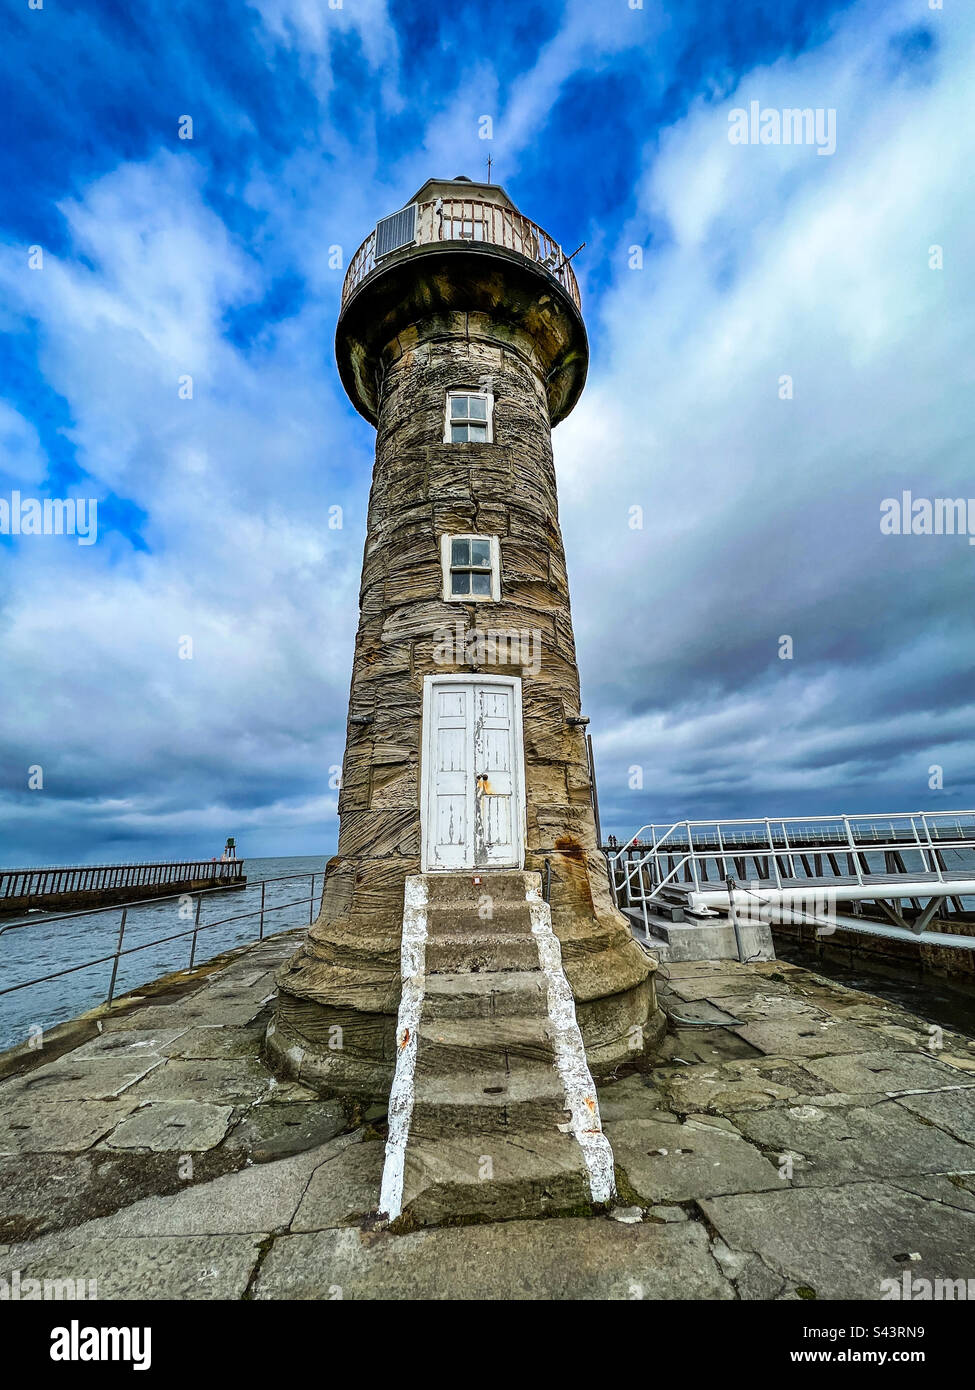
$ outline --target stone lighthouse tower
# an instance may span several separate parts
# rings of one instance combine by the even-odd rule
[[[377,430],[341,793],[338,853],[328,866],[320,917],[282,974],[267,1050],[278,1068],[323,1091],[387,1096],[402,1054],[419,1043],[416,1095],[420,1097],[425,1025],[438,1018],[437,1046],[459,1046],[464,1070],[512,1073],[513,1060],[544,1059],[545,1011],[535,996],[552,987],[539,975],[541,933],[552,930],[589,1068],[597,1075],[653,1046],[660,1032],[650,960],[613,904],[596,836],[550,432],[572,410],[584,386],[589,352],[575,275],[560,247],[518,210],[500,187],[457,180],[429,180],[403,209],[380,221],[348,267],[336,337],[340,377],[355,407]]]

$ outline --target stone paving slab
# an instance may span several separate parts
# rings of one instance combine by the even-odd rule
[[[794,1059],[761,1057],[756,1060],[735,1060],[711,1067],[703,1065],[690,1068],[666,1068],[654,1072],[658,1087],[672,1107],[683,1114],[700,1111],[729,1114],[741,1109],[757,1109],[794,1099],[807,1091],[814,1082],[812,1074]]]
[[[667,976],[673,979],[690,978],[702,975],[726,975],[726,965],[738,963],[722,961],[698,960],[683,962],[668,962],[666,966]],[[784,977],[795,973],[801,969],[787,961],[774,960],[766,962],[755,962],[748,968],[750,975]]]
[[[256,1057],[227,1059],[171,1059],[152,1071],[132,1089],[131,1094],[138,1102],[180,1099],[214,1103],[251,1103],[268,1090],[271,1074]]]
[[[148,1104],[133,1112],[116,1127],[105,1141],[109,1148],[144,1149],[155,1151],[195,1152],[211,1148],[225,1138],[233,1111],[233,1107],[190,1100]]]
[[[960,1091],[947,1090],[909,1096],[900,1096],[897,1103],[904,1109],[923,1118],[959,1140],[975,1146],[975,1089],[970,1088]]]
[[[96,1280],[98,1300],[153,1300],[170,1299],[221,1300],[242,1298],[259,1257],[259,1241],[251,1235],[223,1236],[185,1236],[89,1239],[75,1245],[68,1239],[38,1254],[15,1247],[0,1247],[0,1264],[5,1269],[20,1269],[21,1278]]]
[[[268,1006],[260,1000],[245,1000],[241,1002],[221,1001],[210,998],[205,991],[199,991],[180,1010],[180,1020],[188,1027],[195,1025],[242,1027],[254,1022],[266,1012]]]
[[[208,977],[207,988],[214,996],[219,996],[220,992],[229,993],[252,990],[260,985],[266,994],[273,986],[273,970],[258,967],[242,970],[234,965],[228,965],[222,969],[214,972]]]
[[[337,1101],[311,1101],[255,1105],[249,1109],[227,1138],[227,1147],[246,1151],[252,1162],[260,1164],[318,1147],[340,1134],[348,1126],[345,1106]]]
[[[563,1300],[732,1299],[735,1292],[711,1256],[705,1227],[695,1222],[626,1225],[604,1218],[519,1221],[426,1231],[399,1237],[383,1232],[364,1234],[355,1228],[289,1236],[277,1240],[263,1263],[255,1285],[255,1298],[317,1299],[322,1298],[412,1300],[558,1299]]]
[[[346,1146],[356,1141],[357,1135],[346,1135],[315,1149],[267,1164],[247,1168],[167,1196],[145,1198],[112,1215],[76,1228],[71,1241],[83,1243],[123,1237],[221,1235],[272,1232],[289,1226],[317,1168],[338,1160]]]
[[[141,1052],[135,1055],[115,1055],[93,1060],[76,1061],[73,1052],[63,1058],[5,1082],[0,1087],[0,1106],[5,1110],[19,1101],[73,1104],[80,1100],[108,1100],[117,1098],[162,1064],[165,1059],[158,1055]]]
[[[73,1050],[70,1055],[72,1062],[124,1059],[130,1062],[149,1055],[154,1060],[162,1057],[166,1049],[185,1033],[186,1029],[177,1025],[159,1029],[136,1028],[102,1033],[97,1037]]]
[[[975,1213],[975,1175],[955,1175],[948,1177],[941,1175],[916,1175],[897,1178],[892,1181],[891,1186],[966,1212]]]
[[[288,1080],[282,1081],[272,1075],[269,1080],[268,1088],[257,1097],[254,1105],[261,1106],[297,1102],[316,1102],[321,1099],[317,1092],[299,1082]],[[384,1107],[382,1113],[386,1113]]]
[[[853,1093],[863,1091],[887,1093],[910,1089],[933,1089],[968,1085],[975,1086],[975,1079],[934,1056],[915,1052],[887,1050],[849,1054],[809,1060],[804,1063],[805,1070],[838,1090]]]
[[[885,1047],[911,1048],[917,1046],[914,1036],[898,1040],[877,1030],[871,1030],[855,1024],[807,1017],[803,1015],[788,1015],[749,1024],[735,1030],[737,1036],[767,1055],[802,1057],[814,1057],[834,1054],[862,1052]]]
[[[176,1034],[174,1040],[159,1049],[171,1058],[196,1059],[223,1059],[255,1056],[260,1048],[264,1032],[263,1026],[259,1024],[242,1026],[216,1026],[196,1025]]]
[[[898,1102],[885,1100],[870,1106],[825,1108],[811,1102],[765,1110],[741,1112],[735,1116],[735,1124],[748,1139],[774,1153],[795,1155],[793,1181],[797,1185],[821,1185],[905,1174],[942,1173],[975,1171],[975,1147],[958,1141],[934,1125],[919,1124]]]
[[[62,1152],[32,1152],[27,1163],[21,1155],[0,1157],[0,1242],[27,1242],[51,1232],[69,1231],[130,1206],[148,1196],[187,1191],[189,1183],[206,1183],[240,1165],[241,1157],[219,1148],[192,1154],[192,1172],[188,1175],[185,1152],[93,1148],[80,1153]]]
[[[659,1088],[654,1085],[650,1077],[636,1074],[598,1088],[598,1101],[601,1120],[605,1124],[614,1120],[648,1118],[655,1118],[667,1106]]]
[[[786,980],[764,980],[752,982],[722,974],[711,974],[679,979],[668,980],[668,988],[676,997],[688,1002],[706,999],[718,1000],[747,1000],[755,996],[790,998],[795,997]]]
[[[719,1007],[712,999],[703,998],[683,1003],[674,1013],[680,1016],[674,1020],[678,1025],[682,1022],[695,1024],[702,1023],[732,1025],[746,1021],[736,1017],[737,1011],[734,1000],[727,1008]]]
[[[912,1277],[971,1278],[975,1248],[975,1214],[887,1186],[882,1182],[859,1182],[839,1187],[786,1189],[705,1199],[700,1207],[729,1247],[755,1253],[768,1268],[783,1275],[793,1287],[806,1289],[806,1297],[861,1300],[882,1298],[881,1280],[900,1279],[906,1269]]]
[[[79,1099],[70,1105],[51,1100],[22,1099],[4,1102],[0,1114],[0,1155],[27,1154],[38,1152],[76,1152],[84,1150],[112,1131],[119,1122],[133,1108],[133,1104],[122,1101],[91,1101]]]
[[[386,1147],[380,1139],[350,1145],[336,1157],[318,1167],[313,1174],[293,1220],[291,1229],[296,1232],[309,1232],[355,1224],[377,1207]]]
[[[631,1186],[645,1203],[683,1201],[697,1197],[780,1186],[778,1171],[729,1122],[703,1115],[680,1123],[663,1123],[659,1120],[625,1120],[605,1125],[618,1167],[623,1168]]]
[[[182,1017],[182,1013],[176,1014],[180,1004],[175,1001],[171,1004],[152,1004],[112,1014],[100,1020],[103,1031],[109,1033],[134,1031],[139,1032],[165,1031],[175,1027],[174,1018],[178,1016],[182,1025],[181,1032],[190,1028],[195,1020]],[[198,990],[192,994],[188,994],[179,1002],[183,1003],[199,994]]]
[[[908,1011],[786,963],[690,962],[668,968],[660,990],[668,1010],[712,1022],[742,1018],[743,1025],[697,1029],[677,1024],[662,1045],[658,1066],[599,1085],[600,1111],[615,1150],[624,1220],[600,1216],[438,1227],[392,1236],[375,1218],[385,1134],[382,1105],[361,1113],[359,1129],[350,1129],[345,1106],[295,1082],[277,1082],[261,1061],[265,991],[272,967],[294,951],[291,933],[144,992],[145,1004],[124,999],[98,1019],[102,1030],[52,1062],[40,1056],[0,1085],[0,1232],[22,1243],[0,1249],[0,1272],[19,1267],[23,1277],[97,1277],[100,1297],[324,1297],[394,1298],[879,1298],[881,1277],[975,1278],[975,1040],[945,1029],[934,1052],[931,1026]],[[792,1180],[778,1176],[784,1154],[793,1154]]]
[[[764,1054],[740,1037],[731,1028],[685,1028],[675,1023],[672,1030],[663,1038],[657,1059],[659,1065],[691,1065],[700,1064],[715,1065],[734,1059],[761,1058]]]

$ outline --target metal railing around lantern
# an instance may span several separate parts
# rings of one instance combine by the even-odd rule
[[[520,255],[552,275],[577,307],[581,309],[581,297],[570,259],[555,240],[537,224],[513,209],[494,202],[463,198],[453,199],[439,198],[416,206],[414,241],[408,244],[417,246],[441,242],[464,242],[497,246]],[[383,260],[381,255],[377,261],[377,233],[375,228],[355,253],[345,277],[342,295],[343,308],[354,291]]]

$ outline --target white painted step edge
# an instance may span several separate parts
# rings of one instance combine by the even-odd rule
[[[415,1072],[419,1030],[425,990],[425,950],[427,938],[427,886],[422,875],[411,875],[406,878],[401,956],[402,991],[398,1014],[396,1036],[397,1056],[388,1109],[388,1130],[378,1212],[393,1221],[401,1214],[404,1179],[405,1156],[415,1099]]]
[[[548,1014],[553,1027],[557,1069],[563,1086],[566,1108],[572,1116],[567,1127],[579,1144],[589,1173],[590,1189],[593,1201],[599,1203],[608,1202],[615,1194],[615,1163],[609,1140],[602,1131],[596,1089],[589,1067],[576,1015],[572,991],[563,969],[560,943],[553,930],[550,906],[542,899],[540,889],[529,887],[525,896],[529,905],[533,932],[538,946],[540,962],[548,983]]]

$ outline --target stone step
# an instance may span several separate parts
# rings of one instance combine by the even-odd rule
[[[492,932],[472,931],[465,934],[445,935],[427,939],[425,951],[427,976],[434,973],[525,971],[536,970],[539,966],[538,948],[534,936]]]
[[[444,904],[452,908],[469,908],[475,912],[487,896],[491,899],[496,908],[505,903],[524,903],[528,889],[541,890],[541,876],[537,873],[509,870],[481,870],[461,873],[432,873],[424,876],[428,910]],[[481,881],[475,884],[475,877]]]
[[[461,908],[443,905],[427,910],[427,937],[485,932],[493,935],[531,934],[531,916],[526,902],[519,903],[495,904],[490,918],[484,917],[476,909],[467,907]]]
[[[551,1025],[547,1017],[513,1018],[444,1019],[431,1022],[421,1019],[416,1062],[416,1096],[421,1098],[430,1094],[428,1087],[432,1078],[435,1083],[445,1076],[478,1075],[485,1071],[510,1072],[534,1068],[550,1068],[554,1066],[555,1052]]]
[[[513,1106],[535,1101],[556,1104],[560,1110],[564,1102],[563,1087],[555,1066],[540,1066],[512,1072],[502,1070],[486,1071],[474,1076],[465,1074],[425,1078],[422,1095],[417,1095],[416,1102],[432,1105],[489,1106],[496,1107]]]
[[[483,1095],[473,1097],[469,1103],[451,1094],[450,1089],[445,1087],[436,1098],[429,1097],[415,1100],[410,1123],[410,1141],[480,1135],[522,1136],[555,1129],[571,1120],[570,1112],[565,1109],[563,1096],[557,1094],[512,1102],[497,1096]],[[532,1080],[537,1084],[543,1084],[543,1078],[533,1073]]]
[[[476,974],[469,972],[427,973],[423,1020],[432,1021],[448,1018],[502,1017],[537,1017],[547,1014],[547,981],[540,969],[532,971],[505,971]]]
[[[517,1135],[477,1134],[462,1138],[412,1136],[405,1156],[403,1210],[420,1224],[438,1224],[457,1217],[495,1219],[531,1218],[591,1204],[589,1175],[580,1146],[572,1136],[553,1129],[530,1129]]]
[[[577,1033],[573,1052],[561,1013],[558,1027],[549,1014],[549,976],[542,970],[538,944],[543,934],[551,947],[549,908],[532,908],[540,888],[540,875],[508,872],[495,875],[422,875],[418,881],[427,897],[424,990],[414,1052],[402,1052],[397,1074],[412,1093],[407,1122],[400,1124],[384,1167],[382,1203],[392,1219],[425,1226],[461,1220],[517,1220],[559,1213],[582,1213],[592,1209],[592,1179],[586,1157],[589,1153],[598,1171],[600,1201],[611,1192],[611,1157],[606,1140],[595,1141],[589,1128],[584,1149],[568,1127],[574,1120],[568,1106],[595,1106]],[[478,910],[487,887],[493,913],[487,922]],[[532,930],[533,912],[539,919],[540,938]]]

